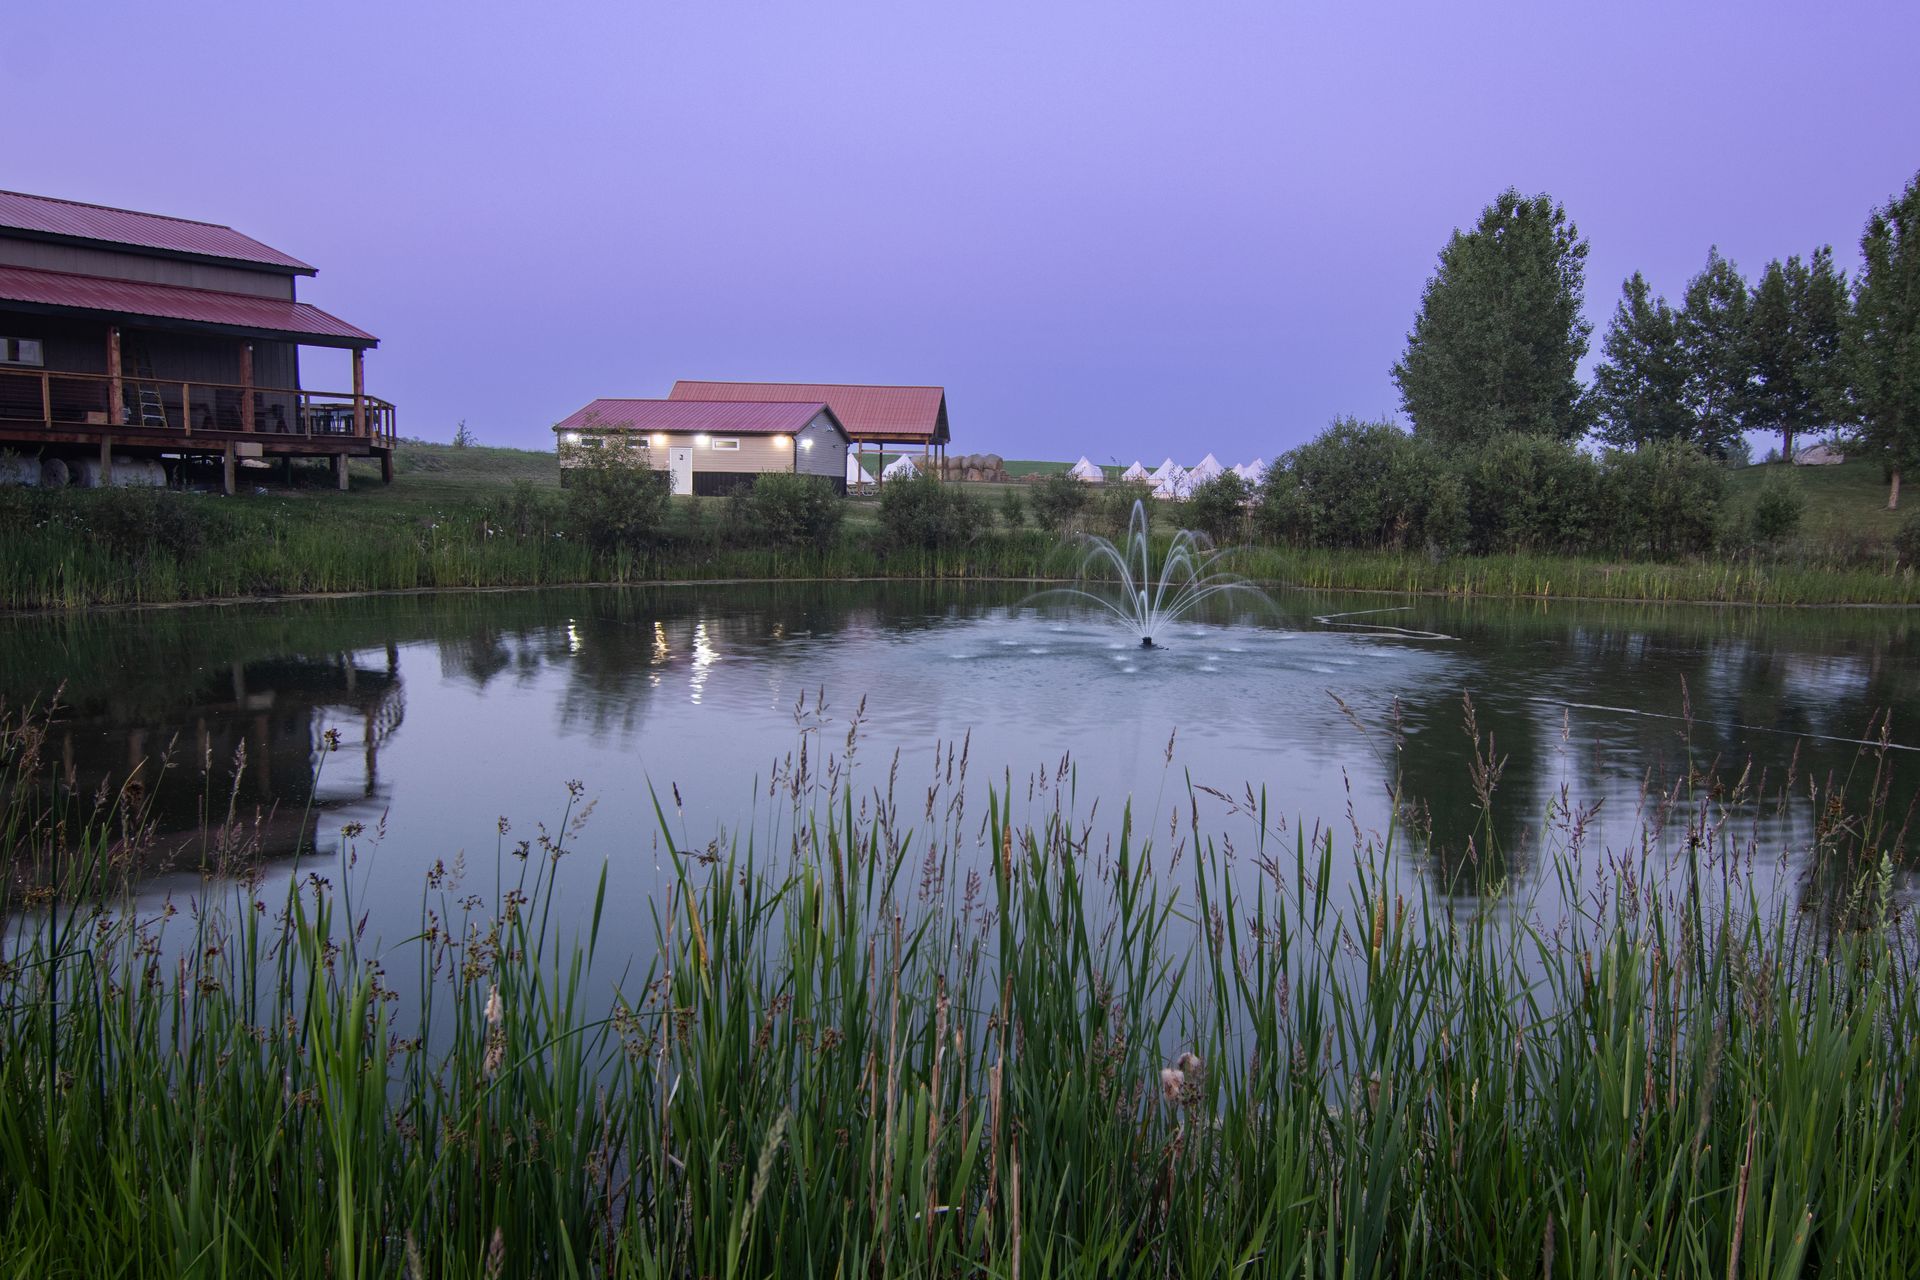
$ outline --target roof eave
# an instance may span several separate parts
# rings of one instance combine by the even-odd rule
[[[124,241],[75,235],[28,228],[0,227],[0,236],[113,251],[143,256],[210,265],[227,266],[279,275],[315,277],[318,269],[298,260],[283,263],[154,247]]]
[[[378,347],[379,341],[374,335],[362,333],[357,336],[323,334],[307,331],[236,325],[152,315],[142,312],[46,303],[0,298],[0,309],[42,314],[101,317],[130,322],[144,329],[159,329],[292,342],[296,345],[368,350]]]

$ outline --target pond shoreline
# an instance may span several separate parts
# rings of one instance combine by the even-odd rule
[[[483,595],[562,590],[641,589],[748,586],[779,584],[956,583],[1052,585],[1076,581],[1066,576],[1012,575],[853,575],[806,574],[773,576],[720,576],[693,579],[651,578],[614,581],[604,579],[473,585],[436,585],[214,596],[173,600],[116,602],[0,608],[0,619],[262,605],[316,601],[448,595]],[[1264,590],[1288,589],[1313,593],[1418,599],[1478,600],[1578,604],[1625,604],[1746,609],[1898,611],[1920,610],[1920,601],[1787,601],[1522,592],[1467,591],[1438,588],[1413,589],[1343,585],[1305,585],[1284,580],[1249,576],[1248,583]]]

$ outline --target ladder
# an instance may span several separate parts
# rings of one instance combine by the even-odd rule
[[[149,353],[144,342],[134,339],[126,342],[126,353],[131,356],[134,368],[136,401],[134,418],[137,425],[166,428],[168,424],[165,408],[153,379],[155,375]]]

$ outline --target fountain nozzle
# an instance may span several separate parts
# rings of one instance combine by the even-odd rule
[[[1140,648],[1151,648],[1155,647],[1154,641],[1151,636],[1142,636]]]

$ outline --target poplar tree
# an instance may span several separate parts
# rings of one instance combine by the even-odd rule
[[[1688,369],[1680,342],[1677,316],[1664,299],[1653,297],[1643,274],[1636,272],[1623,284],[1622,295],[1603,343],[1604,360],[1595,368],[1593,399],[1599,416],[1601,437],[1617,447],[1634,447],[1654,441],[1683,440],[1697,443],[1693,417],[1684,401]]]
[[[1694,437],[1707,453],[1724,457],[1734,448],[1746,426],[1752,388],[1752,362],[1747,340],[1748,286],[1735,265],[1714,248],[1704,269],[1689,281],[1675,325],[1685,370],[1682,399],[1693,420]]]
[[[1920,173],[1898,198],[1871,213],[1861,244],[1864,265],[1855,283],[1853,312],[1846,330],[1846,360],[1862,442],[1885,466],[1889,482],[1888,509],[1897,509],[1903,470],[1920,468]]]
[[[1833,423],[1841,415],[1838,398],[1845,382],[1839,356],[1848,305],[1844,279],[1833,267],[1830,247],[1821,247],[1806,264],[1797,256],[1771,262],[1752,293],[1747,328],[1754,376],[1749,423],[1756,428],[1777,431],[1781,434],[1783,460],[1792,462],[1796,434]]]
[[[1425,291],[1406,349],[1391,371],[1416,434],[1445,443],[1478,442],[1510,431],[1572,440],[1585,433],[1586,416],[1576,369],[1588,346],[1591,326],[1581,315],[1587,245],[1561,207],[1545,194],[1528,197],[1509,187],[1484,211],[1472,232],[1454,232]]]

